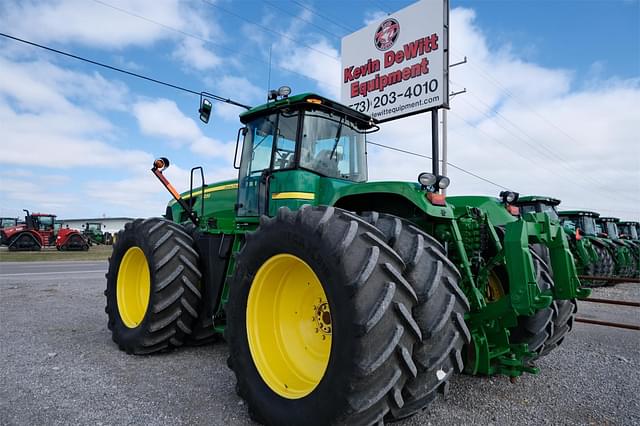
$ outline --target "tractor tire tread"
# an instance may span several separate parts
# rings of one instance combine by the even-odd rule
[[[161,218],[135,219],[126,224],[123,230],[118,233],[109,262],[109,268],[107,274],[107,288],[105,292],[107,303],[105,310],[108,316],[108,327],[112,332],[112,338],[122,350],[132,354],[144,355],[169,349],[182,345],[192,330],[197,313],[195,307],[200,304],[201,294],[199,290],[200,272],[192,266],[198,264],[198,255],[195,250],[186,248],[192,240],[190,236],[180,229],[178,225]],[[117,302],[117,280],[119,265],[127,250],[135,246],[141,248],[149,266],[151,287],[148,306],[143,318],[139,325],[133,328],[126,327],[120,317]]]

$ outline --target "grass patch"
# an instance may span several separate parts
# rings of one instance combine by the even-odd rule
[[[44,248],[40,251],[12,252],[3,247],[0,253],[0,262],[18,261],[18,262],[41,261],[57,261],[100,260],[104,260],[108,259],[112,252],[112,246],[94,245],[87,251],[67,252],[59,251],[54,248]]]

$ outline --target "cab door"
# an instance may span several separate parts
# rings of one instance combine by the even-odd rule
[[[277,172],[284,170],[291,170],[297,166],[297,144],[298,114],[287,114],[281,113],[259,117],[248,123],[243,146],[239,175],[237,213],[239,217],[258,216],[269,213],[270,192],[269,190],[271,179],[277,179]]]

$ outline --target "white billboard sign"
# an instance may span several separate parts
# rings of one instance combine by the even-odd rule
[[[448,0],[422,0],[342,38],[342,80],[341,95],[342,103],[358,111],[368,114],[382,122],[441,107],[448,108],[448,68],[449,64],[448,47],[448,27],[449,7]]]

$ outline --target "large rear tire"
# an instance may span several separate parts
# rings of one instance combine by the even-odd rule
[[[551,307],[553,311],[553,316],[550,325],[550,336],[544,343],[539,352],[539,357],[545,356],[560,345],[564,340],[568,333],[572,330],[578,307],[576,299],[571,299],[567,300],[553,300]]]
[[[239,253],[227,308],[227,338],[230,350],[229,365],[233,366],[239,395],[246,400],[251,417],[261,423],[277,425],[294,424],[317,425],[343,424],[366,425],[380,423],[388,412],[404,405],[403,388],[408,379],[416,376],[418,368],[411,357],[416,343],[422,339],[422,332],[410,313],[418,300],[415,292],[402,276],[403,261],[384,241],[379,231],[358,217],[337,208],[304,206],[296,212],[281,207],[275,219],[263,217],[259,228],[247,236],[246,243]]]
[[[457,269],[448,259],[441,244],[432,237],[409,222],[392,215],[374,212],[365,213],[364,218],[379,229],[385,235],[386,241],[402,258],[406,266],[402,274],[418,295],[418,303],[414,308],[412,313],[421,330],[423,338],[414,349],[413,358],[418,368],[417,376],[409,380],[403,391],[404,406],[393,410],[387,415],[387,420],[398,420],[412,415],[427,408],[437,395],[437,391],[444,393],[453,374],[463,371],[462,349],[465,343],[470,344],[470,333],[464,321],[464,315],[469,309],[469,302],[457,285],[460,275]]]
[[[598,260],[595,265],[594,271],[596,276],[605,277],[610,277],[614,275],[614,260],[612,255],[609,249],[599,244],[594,244],[595,250],[598,256]],[[606,285],[606,281],[596,281],[593,285],[598,287]]]
[[[197,267],[199,254],[193,249],[193,241],[180,225],[158,218],[139,219],[125,225],[124,231],[120,231],[110,259],[105,293],[107,301],[108,327],[112,332],[112,339],[124,352],[136,354],[147,354],[182,345],[188,335],[197,315],[196,307],[201,297],[199,286],[201,275]]]
[[[553,335],[554,331],[554,309],[553,304],[557,301],[553,301],[551,306],[539,310],[534,314],[530,316],[522,316],[518,317],[518,323],[516,327],[511,330],[511,339],[513,343],[527,343],[529,351],[538,354],[532,359],[536,359],[543,355],[545,344]],[[534,250],[530,251],[533,260],[534,270],[538,287],[542,292],[547,291],[553,288],[553,280],[550,267]]]

